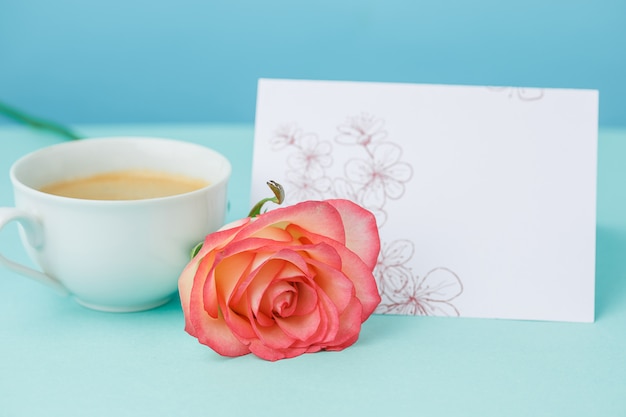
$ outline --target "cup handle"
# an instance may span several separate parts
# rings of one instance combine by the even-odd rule
[[[35,248],[40,248],[43,244],[43,232],[40,220],[28,212],[16,208],[0,207],[0,230],[6,225],[13,221],[18,222],[22,227],[29,245]],[[13,271],[33,279],[49,286],[64,295],[68,295],[69,291],[56,279],[44,273],[10,260],[0,254],[0,264]]]

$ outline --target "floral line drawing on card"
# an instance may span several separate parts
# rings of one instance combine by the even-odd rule
[[[363,150],[365,156],[355,157],[347,161],[344,167],[345,178],[336,180],[336,189],[350,190],[348,194],[364,207],[376,213],[379,227],[383,227],[386,221],[387,215],[385,208],[388,199],[393,200],[398,200],[404,195],[407,182],[413,177],[413,169],[408,163],[401,161],[403,149],[397,144],[385,141],[388,133],[384,129],[384,120],[362,112],[360,115],[349,117],[347,122],[337,127],[339,133],[335,138],[336,143],[346,146],[355,146]]]
[[[287,183],[292,185],[286,199],[290,203],[312,199],[321,200],[331,190],[332,182],[326,174],[326,169],[333,165],[332,146],[329,141],[320,141],[315,133],[304,133],[296,125],[285,125],[276,130],[275,135],[271,138],[270,143],[272,150],[279,151],[286,148],[292,148],[296,150],[288,155],[287,162],[288,169],[286,173]]]
[[[387,314],[459,316],[459,311],[451,302],[463,293],[463,285],[458,275],[448,268],[442,267],[434,268],[422,277],[413,275],[411,269],[405,265],[414,256],[414,246],[412,242],[407,240],[396,240],[389,244],[383,243],[375,272],[382,300],[376,312]]]
[[[335,163],[333,156],[333,142],[320,139],[317,133],[303,131],[296,123],[284,125],[278,128],[269,140],[273,151],[288,151],[285,178],[287,202],[294,203],[308,199],[345,198],[354,201],[375,214],[379,230],[383,229],[388,219],[388,204],[401,198],[405,193],[407,184],[413,177],[413,167],[402,160],[403,150],[398,144],[389,141],[384,119],[364,112],[347,118],[345,122],[337,126],[334,141],[338,146],[355,148],[352,156],[343,163],[343,176],[331,177],[328,173]],[[463,293],[463,286],[458,276],[448,268],[438,267],[421,277],[415,274],[408,265],[414,255],[414,245],[410,240],[398,239],[391,242],[383,242],[378,263],[374,271],[382,301],[376,311],[380,314],[429,315],[460,316],[459,311],[451,302]]]
[[[490,91],[497,92],[506,92],[509,99],[515,97],[522,101],[536,101],[542,99],[544,95],[544,89],[536,88],[514,87],[487,87]]]

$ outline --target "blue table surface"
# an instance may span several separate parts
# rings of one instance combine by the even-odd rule
[[[373,315],[363,326],[359,342],[342,352],[323,352],[271,363],[254,357],[222,358],[183,331],[183,316],[178,300],[154,310],[126,315],[90,311],[28,279],[0,268],[0,416],[238,416],[409,415],[458,416],[626,416],[626,180],[626,130],[601,129],[599,140],[596,294],[596,322],[592,324]],[[228,221],[248,214],[253,132],[252,125],[96,125],[75,127],[87,136],[135,135],[169,137],[205,144],[225,154],[233,163]],[[60,137],[18,126],[0,126],[0,187],[0,206],[12,206],[13,200],[8,174],[12,161],[29,152],[64,140]],[[31,263],[17,241],[17,227],[11,224],[0,233],[0,252],[15,260]]]

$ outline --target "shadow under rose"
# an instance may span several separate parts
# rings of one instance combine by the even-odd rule
[[[596,292],[595,296],[596,306],[596,319],[599,319],[609,314],[619,305],[626,302],[626,230],[598,226],[597,230],[596,251]]]

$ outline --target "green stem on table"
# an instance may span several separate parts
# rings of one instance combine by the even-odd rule
[[[4,103],[0,102],[0,113],[17,122],[23,124],[40,129],[47,130],[73,140],[76,140],[82,137],[69,129],[59,124],[27,114],[22,111],[15,108]]]

